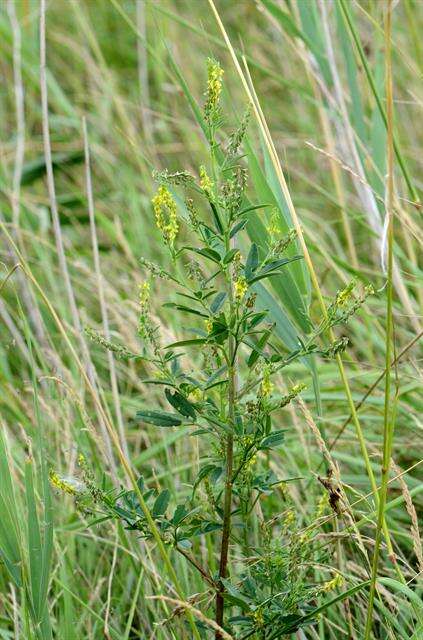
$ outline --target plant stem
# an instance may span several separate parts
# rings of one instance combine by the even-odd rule
[[[183,549],[180,546],[176,545],[176,549],[192,566],[196,568],[203,578],[210,586],[214,588],[215,584],[212,578],[207,570],[191,555]]]
[[[387,118],[387,196],[386,200],[387,232],[387,306],[385,362],[386,373],[385,380],[384,415],[383,444],[383,450],[381,476],[381,486],[379,494],[378,514],[369,598],[365,632],[365,640],[369,640],[372,628],[374,602],[382,533],[385,520],[384,515],[387,495],[394,426],[394,417],[391,405],[391,359],[393,336],[393,242],[394,238],[393,229],[394,184],[393,179],[393,98],[391,52],[392,0],[387,0],[385,23],[386,88]]]
[[[224,601],[223,593],[224,589],[221,580],[225,578],[227,574],[229,543],[231,524],[233,476],[233,436],[230,432],[226,437],[226,460],[223,523],[220,554],[219,571],[219,586],[216,598],[216,614],[215,618],[218,625],[223,627]],[[231,429],[235,423],[236,370],[236,349],[235,338],[230,330],[228,341],[228,411],[229,425]],[[230,325],[235,313],[235,309],[232,283],[229,281]],[[216,631],[215,638],[218,640],[222,637],[220,632]],[[229,248],[229,234],[227,234],[226,243],[228,251]]]
[[[227,574],[228,555],[231,524],[232,496],[232,488],[233,484],[232,480],[233,464],[233,436],[228,434],[226,442],[226,475],[224,499],[224,506],[223,525],[220,555],[219,574],[219,579],[225,578]],[[223,595],[224,586],[220,583],[218,592],[216,598],[216,621],[221,627],[223,623],[224,602]],[[231,372],[229,380],[229,388],[235,388],[231,383],[233,376]],[[217,631],[215,636],[217,640],[221,638],[221,633]],[[229,402],[231,403],[230,397],[234,395],[230,391],[228,395]]]

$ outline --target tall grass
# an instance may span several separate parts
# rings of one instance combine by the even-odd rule
[[[9,1],[0,7],[3,70],[1,191],[0,378],[0,638],[158,638],[213,637],[195,622],[210,623],[203,578],[187,569],[184,558],[165,546],[146,505],[144,511],[155,540],[142,541],[116,521],[104,522],[76,509],[74,499],[49,487],[48,471],[78,479],[78,454],[83,453],[99,487],[133,489],[144,504],[137,480],[141,474],[147,486],[189,496],[191,482],[205,452],[185,428],[159,430],[133,421],[137,410],[162,402],[156,389],[143,383],[146,371],[137,362],[124,360],[89,343],[82,327],[88,324],[135,353],[141,255],[172,270],[155,225],[150,202],[154,189],[152,167],[193,170],[204,162],[202,112],[207,56],[217,57],[225,71],[224,105],[231,125],[237,126],[249,101],[253,111],[244,149],[253,200],[272,205],[254,216],[244,232],[259,247],[267,245],[272,208],[282,233],[295,226],[304,260],[292,264],[284,277],[256,289],[261,306],[269,309],[279,343],[290,353],[324,316],[332,298],[353,278],[376,289],[353,319],[330,339],[349,337],[349,350],[327,362],[308,356],[293,365],[289,376],[308,385],[300,404],[292,404],[282,418],[288,430],[283,448],[269,456],[269,465],[278,477],[293,478],[278,495],[278,512],[294,508],[298,536],[308,536],[320,550],[312,572],[317,585],[340,573],[347,585],[332,595],[333,605],[322,604],[320,620],[292,634],[291,638],[422,638],[422,546],[417,524],[422,513],[421,334],[422,277],[421,242],[421,49],[422,3],[413,0],[391,3],[262,0],[241,2],[176,0]],[[168,343],[184,338],[186,328],[162,305],[166,295],[159,289],[152,311]],[[196,556],[218,572],[217,546],[207,538],[195,544]],[[316,508],[323,494],[333,499],[337,488],[343,493],[341,507],[316,519]],[[293,380],[279,379],[281,393]],[[324,470],[335,469],[332,481]]]

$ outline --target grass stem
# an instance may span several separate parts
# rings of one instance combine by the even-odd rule
[[[393,95],[391,45],[392,15],[392,0],[387,0],[385,19],[386,100],[387,106],[387,182],[386,205],[387,227],[387,264],[386,313],[385,374],[384,416],[383,433],[383,446],[381,476],[381,485],[379,496],[378,514],[369,598],[367,613],[365,633],[365,640],[369,640],[371,635],[375,594],[383,527],[385,520],[384,516],[387,494],[394,428],[394,413],[391,401],[391,386],[392,382],[391,369],[391,357],[393,345],[393,248],[394,238],[394,220],[393,216],[394,204],[394,183],[393,110]]]

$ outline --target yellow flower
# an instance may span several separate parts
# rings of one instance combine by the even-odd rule
[[[257,456],[258,455],[254,454],[247,463],[246,466],[247,469],[252,469],[250,468],[254,467],[257,462]]]
[[[209,58],[207,62],[208,70],[207,90],[206,95],[206,101],[204,109],[206,120],[208,120],[210,123],[217,114],[222,87],[222,79],[224,71],[216,60]]]
[[[200,168],[200,186],[206,195],[210,195],[212,191],[213,186],[213,182],[209,176],[208,175],[204,166],[202,165]]]
[[[150,298],[150,284],[147,282],[145,282],[139,285],[139,300],[141,308],[144,309],[148,306]]]
[[[153,207],[155,215],[157,227],[161,230],[165,241],[172,248],[179,229],[176,204],[170,192],[165,185],[161,185],[159,188],[157,193],[152,200]]]
[[[252,614],[254,620],[257,625],[257,626],[261,627],[264,623],[264,618],[262,610],[259,608]]]
[[[338,587],[341,587],[344,583],[344,579],[342,575],[338,573],[334,578],[330,580],[323,584],[322,590],[325,592],[329,592],[332,591]]]
[[[294,521],[295,523],[295,515],[293,510],[289,510],[286,514],[285,516],[284,525],[287,526],[291,525]]]
[[[202,397],[202,393],[201,389],[197,388],[195,389],[189,393],[188,398],[189,400],[193,402],[197,402],[201,401]]]
[[[63,478],[58,475],[55,471],[50,471],[49,476],[49,480],[53,487],[70,495],[74,496],[81,492],[82,488],[82,483],[76,480],[72,479]]]
[[[293,386],[288,394],[282,397],[282,398],[279,405],[281,408],[287,406],[300,392],[306,388],[306,387],[307,386],[302,383],[300,383]]]
[[[336,298],[336,302],[337,306],[342,307],[346,306],[350,301],[352,297],[353,290],[355,286],[355,281],[353,280],[342,290],[337,293]]]
[[[274,386],[270,379],[271,370],[269,366],[265,366],[263,372],[263,378],[261,382],[260,391],[260,395],[264,398],[268,398],[271,394],[273,392]]]
[[[234,283],[235,296],[237,301],[241,301],[243,298],[248,289],[248,285],[246,279],[242,276],[241,275]]]
[[[213,327],[213,323],[211,319],[207,319],[204,321],[206,329],[208,333],[211,333]]]

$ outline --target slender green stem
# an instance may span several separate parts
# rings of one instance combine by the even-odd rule
[[[369,598],[365,632],[365,640],[369,640],[371,636],[374,602],[382,533],[385,520],[385,512],[394,427],[394,415],[391,404],[391,360],[393,337],[393,246],[394,237],[393,218],[394,194],[393,169],[394,150],[393,145],[393,97],[391,51],[392,7],[392,0],[387,0],[385,22],[386,89],[387,115],[387,197],[386,201],[387,231],[387,306],[385,362],[386,373],[385,381],[383,451],[377,525],[374,550]]]

